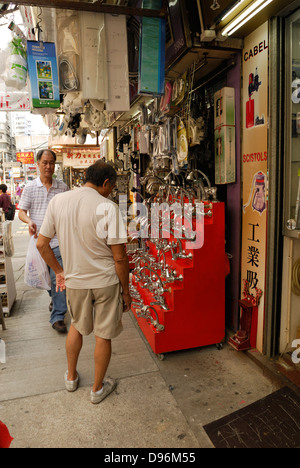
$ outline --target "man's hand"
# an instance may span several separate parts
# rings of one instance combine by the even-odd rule
[[[64,272],[60,272],[62,273],[56,274],[56,292],[62,291],[60,292],[62,292],[66,290],[66,288]]]
[[[34,236],[36,238],[38,237],[37,232],[37,228],[36,224],[32,221],[31,220],[28,224],[29,230],[29,234],[30,236]]]
[[[36,238],[38,237],[37,232],[37,227],[36,225],[27,214],[27,210],[24,210],[20,209],[19,212],[19,218],[23,223],[28,224],[29,230],[29,234],[30,236],[34,236]]]
[[[125,313],[130,311],[132,302],[132,299],[129,293],[124,293],[123,291],[122,295],[123,297],[124,311],[123,309],[124,313]]]

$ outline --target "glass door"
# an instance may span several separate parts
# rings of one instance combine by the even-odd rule
[[[286,20],[286,43],[287,47],[286,54],[286,80],[287,85],[286,108],[286,141],[285,156],[286,166],[285,189],[286,198],[285,203],[285,218],[286,222],[285,235],[296,238],[300,238],[300,9],[296,13]]]

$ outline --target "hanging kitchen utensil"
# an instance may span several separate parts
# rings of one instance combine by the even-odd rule
[[[187,163],[188,149],[188,145],[187,134],[185,126],[182,120],[181,120],[179,124],[177,129],[178,145],[178,150],[177,150],[179,166],[183,166]]]
[[[170,105],[172,94],[172,85],[170,82],[166,82],[165,87],[165,93],[161,100],[160,105],[160,111],[163,113],[168,113],[170,109]]]
[[[173,171],[174,174],[179,174],[179,167],[177,153],[177,118],[175,117],[170,124],[170,152],[172,161]]]

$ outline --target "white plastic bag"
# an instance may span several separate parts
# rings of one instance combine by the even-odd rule
[[[34,288],[46,290],[51,290],[51,281],[49,271],[47,265],[41,256],[36,246],[38,240],[32,236],[30,240],[27,255],[25,269],[25,275],[24,280],[27,285]]]
[[[14,88],[18,90],[22,90],[26,86],[27,80],[27,66],[26,53],[24,45],[22,42],[21,38],[15,37],[10,44],[10,54],[6,62],[6,68],[4,76],[6,86]]]

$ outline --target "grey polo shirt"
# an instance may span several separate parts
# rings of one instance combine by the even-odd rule
[[[19,206],[18,208],[29,212],[29,216],[37,226],[37,232],[39,233],[41,227],[44,220],[47,209],[50,202],[56,195],[68,191],[68,187],[64,182],[54,179],[52,186],[48,191],[41,181],[39,177],[26,185],[23,191]],[[50,244],[52,249],[58,247],[58,240],[55,235]]]

